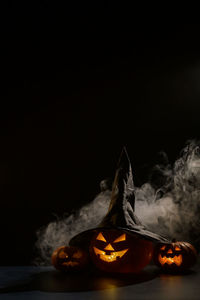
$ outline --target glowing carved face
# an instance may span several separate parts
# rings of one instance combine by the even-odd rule
[[[89,247],[90,254],[92,261],[96,267],[102,270],[107,272],[120,273],[127,273],[138,272],[148,264],[152,258],[153,248],[152,242],[145,240],[134,234],[126,232],[122,230],[114,229],[103,229],[100,231],[95,231],[90,243],[90,249]]]
[[[168,247],[165,245],[164,245],[160,248],[160,252],[158,258],[158,259],[161,265],[167,264],[170,265],[174,264],[178,266],[180,266],[182,263],[183,258],[181,252],[181,248],[177,246],[173,247],[172,246]]]
[[[62,249],[58,254],[58,258],[61,264],[64,266],[71,267],[80,265],[79,264],[79,263],[80,258],[81,260],[82,254],[80,250],[75,251],[75,252],[65,250],[67,249]]]
[[[52,256],[52,263],[56,268],[60,270],[67,271],[77,270],[81,269],[87,265],[88,259],[87,254],[82,249],[75,247],[71,247],[63,246],[55,250]]]
[[[113,262],[121,258],[128,250],[129,249],[125,249],[120,251],[115,251],[115,250],[111,244],[112,243],[107,243],[106,239],[105,238],[101,232],[100,232],[97,237],[96,239],[105,243],[106,243],[106,247],[105,245],[104,250],[101,250],[94,246],[93,249],[94,249],[94,253],[102,260],[109,263],[112,262]],[[126,240],[126,234],[124,233],[114,240],[113,243],[114,244],[122,242]]]
[[[177,241],[173,240],[172,243],[164,244],[159,244],[155,246],[154,251],[154,261],[156,265],[157,265],[165,272],[175,273],[179,273],[188,269],[194,265],[197,260],[197,253],[194,247],[189,243],[182,241]]]

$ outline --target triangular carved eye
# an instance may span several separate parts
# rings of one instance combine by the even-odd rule
[[[68,258],[68,257],[67,253],[66,253],[62,251],[59,253],[59,258],[62,259]]]
[[[172,249],[170,249],[166,252],[169,254],[172,254],[173,253]]]
[[[164,245],[159,249],[161,250],[165,250],[166,246]]]
[[[96,239],[99,240],[106,242],[106,240],[102,234],[103,233],[99,233]]]
[[[126,234],[123,234],[115,240],[114,243],[118,243],[119,242],[127,240],[126,239]]]
[[[177,245],[175,248],[176,251],[181,251],[181,250]]]

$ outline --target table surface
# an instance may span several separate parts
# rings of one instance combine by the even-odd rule
[[[149,266],[142,272],[138,274],[125,276],[126,275],[115,276],[96,273],[92,271],[79,274],[75,274],[67,275],[53,269],[53,267],[0,267],[0,299],[18,299],[22,300],[27,299],[41,300],[46,299],[51,300],[55,299],[58,300],[62,299],[69,300],[83,299],[91,300],[110,299],[114,300],[122,299],[126,300],[133,299],[155,299],[185,300],[200,299],[200,265],[198,264],[195,268],[187,274],[183,275],[175,275],[161,274],[159,270],[154,266]]]

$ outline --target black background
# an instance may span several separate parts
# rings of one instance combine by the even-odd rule
[[[146,170],[156,162],[157,151],[166,150],[171,163],[177,158],[187,139],[199,137],[200,56],[199,43],[200,24],[188,24],[180,22],[173,22],[168,18],[161,15],[159,21],[150,14],[145,15],[135,8],[115,6],[99,2],[92,6],[77,2],[68,6],[60,2],[48,1],[20,4],[14,1],[2,10],[1,27],[1,68],[0,137],[1,141],[0,154],[0,193],[1,249],[0,264],[9,265],[29,264],[34,254],[35,231],[55,218],[55,214],[60,216],[65,212],[69,212],[92,200],[99,191],[99,182],[106,177],[113,176],[114,171],[122,146],[126,145],[133,164],[136,184],[140,184],[147,179]]]

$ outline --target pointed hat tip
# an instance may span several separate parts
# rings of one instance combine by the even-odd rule
[[[127,150],[125,146],[123,146],[119,159],[117,166],[117,168],[121,168],[122,167],[127,166],[128,163],[128,167],[130,165],[130,161]]]

